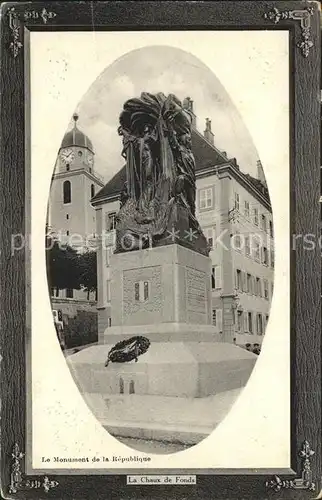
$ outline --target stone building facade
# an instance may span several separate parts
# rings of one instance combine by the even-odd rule
[[[197,130],[195,119],[192,131],[192,148],[196,163],[196,215],[208,241],[212,266],[211,282],[212,294],[212,320],[214,332],[214,338],[239,345],[261,343],[269,320],[269,313],[273,290],[274,270],[274,241],[272,211],[267,187],[261,164],[258,160],[256,178],[242,172],[234,158],[229,159],[226,153],[219,150],[214,143],[214,136],[211,129],[211,121],[207,119],[203,135]],[[113,252],[115,240],[115,217],[120,205],[120,194],[125,181],[125,166],[92,198],[92,204],[96,211],[96,232],[100,237],[97,254],[98,262],[98,322],[99,336],[113,324],[113,312],[111,308],[111,280],[110,257]],[[192,102],[189,98],[189,106],[192,111]]]

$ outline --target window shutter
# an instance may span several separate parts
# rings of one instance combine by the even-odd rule
[[[235,289],[238,289],[238,276],[237,269],[235,269]]]
[[[219,332],[222,331],[222,309],[217,309],[216,315],[217,323],[217,328]]]
[[[109,231],[110,227],[110,225],[108,213],[106,213],[105,216],[105,230]]]
[[[247,273],[242,271],[242,291],[246,292],[247,290]]]
[[[244,311],[244,331],[247,332],[248,332],[248,312],[246,311]]]
[[[215,266],[215,288],[222,288],[222,281],[221,270],[221,266]]]
[[[254,276],[251,276],[251,278],[252,292],[251,290],[252,295],[256,295],[256,280]]]
[[[264,247],[261,247],[260,252],[260,257],[261,263],[264,263],[265,261],[265,256]]]

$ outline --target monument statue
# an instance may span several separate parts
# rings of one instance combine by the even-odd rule
[[[196,182],[195,177],[195,160],[191,148],[191,128],[192,118],[190,113],[172,93],[166,97],[163,93],[153,94],[143,92],[139,98],[133,98],[126,101],[119,119],[120,126],[117,131],[123,140],[122,156],[126,159],[126,181],[121,196],[121,207],[116,219],[116,253],[176,243],[185,246],[205,255],[210,254],[207,243],[195,215]]]

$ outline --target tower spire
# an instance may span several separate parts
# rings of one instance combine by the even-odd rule
[[[76,128],[76,124],[79,118],[79,115],[75,112],[73,115],[74,124],[74,128]]]

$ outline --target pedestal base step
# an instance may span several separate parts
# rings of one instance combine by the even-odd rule
[[[113,326],[106,329],[101,343],[108,344],[113,344],[121,340],[127,339],[134,336],[147,336],[152,342],[195,342],[196,340],[199,342],[223,342],[223,338],[222,334],[218,333],[213,325],[203,325],[187,323],[167,323],[125,326]]]
[[[225,392],[205,398],[187,398],[133,395],[88,394],[83,394],[85,400],[103,427],[113,436],[166,442],[171,443],[180,443],[186,445],[192,445],[196,444],[209,435],[223,419],[227,414],[240,393],[240,389]]]

